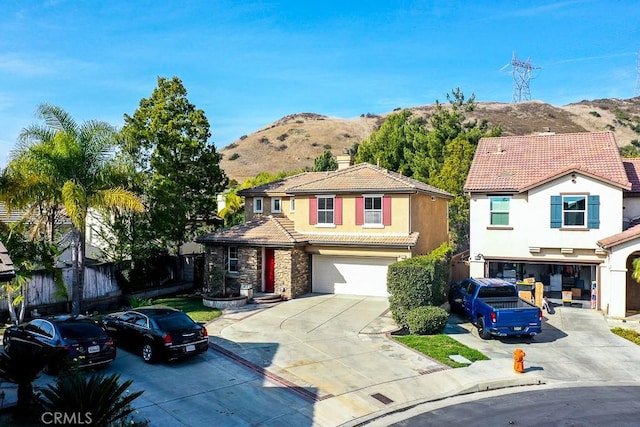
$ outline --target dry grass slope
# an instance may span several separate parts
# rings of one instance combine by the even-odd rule
[[[347,119],[329,117],[313,113],[300,113],[287,116],[251,134],[244,136],[220,150],[223,155],[221,166],[230,178],[240,182],[263,171],[275,172],[296,170],[313,167],[313,160],[329,148],[334,155],[340,155],[355,143],[359,143],[378,127],[389,113],[378,115],[367,114],[357,118]],[[620,146],[628,145],[633,140],[640,140],[640,97],[629,99],[605,99],[579,102],[560,107],[536,101],[513,104],[486,102],[478,103],[477,109],[467,118],[487,121],[491,126],[502,125],[504,135],[525,135],[543,131],[548,128],[553,132],[560,133],[612,130]],[[410,108],[414,114],[429,119],[434,107],[430,105]]]

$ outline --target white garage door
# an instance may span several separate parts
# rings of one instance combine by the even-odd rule
[[[312,255],[312,292],[376,296],[388,296],[386,284],[387,266],[396,262],[396,258],[378,258]]]

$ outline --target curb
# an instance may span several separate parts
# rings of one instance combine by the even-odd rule
[[[340,425],[340,427],[357,427],[362,426],[382,418],[407,411],[423,404],[441,401],[458,396],[461,396],[491,391],[520,387],[544,385],[547,383],[541,378],[523,380],[516,379],[506,379],[482,382],[454,392],[448,393],[429,399],[423,399],[409,402],[391,410],[381,410],[355,419]]]

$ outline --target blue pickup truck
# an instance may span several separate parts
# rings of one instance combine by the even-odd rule
[[[493,336],[502,336],[525,335],[534,336],[542,331],[542,312],[540,308],[518,297],[518,292],[515,285],[498,278],[469,278],[451,285],[449,292],[449,301],[452,311],[464,312],[476,326],[481,339],[489,339]]]

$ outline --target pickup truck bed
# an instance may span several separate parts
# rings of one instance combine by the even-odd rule
[[[532,305],[519,298],[503,299],[490,299],[480,298],[480,300],[491,306],[495,309],[505,309],[528,308]]]

